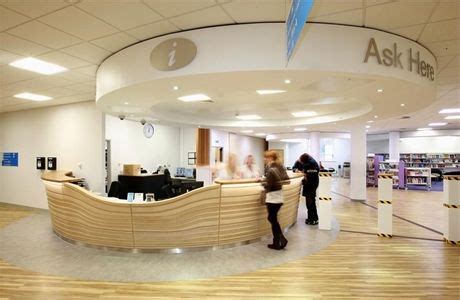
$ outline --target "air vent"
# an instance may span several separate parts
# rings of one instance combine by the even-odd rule
[[[399,119],[409,119],[412,117],[408,116],[403,116]]]

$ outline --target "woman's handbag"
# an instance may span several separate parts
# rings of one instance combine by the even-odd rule
[[[259,200],[261,205],[265,205],[266,203],[266,191],[264,190],[262,190],[260,196]]]

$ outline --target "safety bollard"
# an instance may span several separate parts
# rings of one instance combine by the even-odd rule
[[[378,208],[378,236],[383,237],[387,237],[391,238],[393,236],[392,231],[392,217],[393,213],[392,198],[392,193],[393,179],[391,174],[378,174],[378,201],[379,199]]]
[[[331,188],[332,174],[328,172],[320,172],[319,175],[318,198],[318,217],[319,219],[318,228],[324,230],[331,230],[332,226],[332,207]]]
[[[445,220],[444,241],[449,244],[456,245],[460,245],[460,175],[444,175],[444,193],[443,206],[446,214]]]

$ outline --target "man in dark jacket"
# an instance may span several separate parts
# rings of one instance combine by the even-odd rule
[[[300,156],[299,160],[303,164],[303,168],[304,178],[302,182],[303,186],[303,195],[306,199],[306,204],[308,216],[305,223],[309,225],[318,225],[318,218],[316,204],[316,190],[319,184],[319,165],[313,157],[306,153],[305,153]]]

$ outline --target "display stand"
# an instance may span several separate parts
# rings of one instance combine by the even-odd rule
[[[319,201],[318,204],[319,229],[326,230],[331,230],[332,226],[332,207],[331,188],[332,174],[328,172],[320,172],[319,175],[318,198]]]
[[[443,207],[445,211],[446,218],[445,219],[446,223],[445,225],[444,240],[449,244],[460,245],[460,175],[445,175],[444,178],[444,192]]]
[[[429,168],[414,168],[408,167],[410,168],[406,168],[406,186],[405,184],[406,189],[411,186],[423,186],[428,190],[432,189],[431,188],[431,169]]]
[[[366,178],[367,186],[377,186],[378,184],[378,175],[380,171],[380,164],[383,160],[383,156],[379,155],[376,155],[372,156],[368,156],[367,159],[367,165]]]
[[[378,236],[392,238],[392,217],[393,213],[392,200],[393,178],[392,174],[378,174],[378,201],[379,199],[378,208]]]

